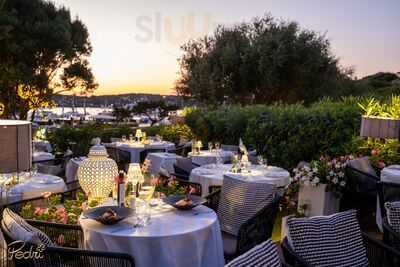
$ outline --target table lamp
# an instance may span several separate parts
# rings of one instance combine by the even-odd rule
[[[83,160],[81,164],[79,165],[77,173],[80,184],[83,190],[88,196],[90,200],[98,200],[100,201],[107,197],[108,197],[114,186],[115,178],[118,174],[118,168],[116,162],[112,159],[108,158],[107,150],[104,146],[100,145],[100,140],[98,137],[96,140],[96,145],[92,146],[89,152],[87,159]]]
[[[141,139],[143,135],[141,129],[137,129],[135,134],[135,138],[136,137],[138,142],[140,142],[140,137]]]

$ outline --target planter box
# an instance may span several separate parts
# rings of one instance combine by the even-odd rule
[[[299,195],[298,208],[305,204],[308,205],[304,214],[308,217],[315,216],[330,215],[339,211],[339,199],[334,196],[331,192],[326,192],[326,184],[319,184],[317,187],[309,186],[300,185]]]
[[[398,139],[400,136],[400,119],[396,119],[376,117],[372,117],[362,116],[360,136],[364,137],[385,138],[389,138]]]

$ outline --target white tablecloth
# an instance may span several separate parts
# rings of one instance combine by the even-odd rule
[[[159,153],[150,153],[148,154],[146,159],[150,161],[150,165],[149,169],[150,173],[156,175],[160,173],[160,171],[163,172],[164,170],[168,172],[168,174],[174,172],[174,167],[172,166],[176,163],[176,159],[181,157],[181,156],[171,153],[166,153],[161,152]]]
[[[84,235],[84,244],[86,249],[127,253],[131,254],[134,258],[137,267],[220,267],[224,266],[223,247],[219,223],[216,214],[211,210],[204,206],[200,206],[190,211],[179,211],[167,205],[160,208],[153,209],[151,223],[144,227],[134,228],[132,219],[128,219],[115,225],[109,226],[105,226],[93,220],[87,219],[80,219],[80,223],[82,227]]]
[[[140,152],[141,152],[147,149],[164,149],[165,151],[169,151],[175,149],[175,144],[170,142],[162,141],[160,142],[152,142],[148,144],[144,144],[136,142],[120,142],[114,143],[117,147],[121,149],[130,153],[131,157],[131,162],[134,163],[139,163],[140,161]]]
[[[81,157],[79,158],[74,158],[68,161],[65,171],[66,181],[69,182],[76,180],[77,180],[77,171],[80,164],[86,157]]]
[[[17,201],[23,199],[29,199],[39,197],[45,192],[50,192],[55,193],[64,192],[66,189],[66,185],[63,179],[57,176],[50,175],[46,174],[38,173],[31,178],[26,178],[21,177],[20,180],[22,182],[14,186],[10,189],[10,193],[9,195],[13,201]]]
[[[385,168],[381,171],[381,175],[380,180],[383,182],[393,183],[400,184],[400,165],[392,165]],[[376,221],[378,227],[383,233],[382,223],[381,212],[381,208],[385,208],[384,207],[380,207],[379,196],[378,196],[377,200]]]
[[[192,162],[196,164],[201,166],[209,164],[215,164],[217,163],[217,159],[218,157],[222,158],[222,163],[226,163],[231,161],[231,160],[234,155],[234,153],[230,151],[220,150],[211,152],[206,150],[202,150],[204,151],[200,151],[200,154],[193,154],[193,152],[190,152],[188,156],[192,159]]]
[[[33,152],[32,160],[35,162],[41,161],[52,160],[56,157],[52,154],[47,152],[41,152],[35,151],[37,152]]]
[[[232,169],[232,164],[209,164],[211,165],[206,165],[193,169],[190,175],[190,181],[198,183],[202,185],[203,196],[207,195],[209,186],[214,185],[218,186],[222,186],[224,174],[229,176],[249,181],[257,181],[261,180],[267,183],[273,184],[278,187],[282,187],[287,186],[290,182],[290,176],[289,172],[281,168],[272,166],[265,167],[260,165],[251,165],[249,168],[251,172],[249,173],[234,173],[230,172],[231,167]]]

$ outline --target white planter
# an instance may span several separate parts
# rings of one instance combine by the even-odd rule
[[[317,186],[306,186],[302,185],[300,186],[299,195],[298,207],[300,207],[306,203],[307,207],[304,214],[308,217],[315,216],[330,215],[339,211],[339,199],[334,196],[331,192],[326,192],[326,184],[320,184]]]

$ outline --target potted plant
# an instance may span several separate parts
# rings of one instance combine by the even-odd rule
[[[359,103],[358,104],[363,111],[360,134],[361,136],[366,137],[397,139],[400,137],[400,97],[393,95],[388,103],[381,103],[373,98],[370,98],[365,104]]]
[[[298,181],[300,186],[299,188],[298,209],[302,209],[306,204],[305,216],[312,216],[329,215],[338,212],[339,208],[339,201],[346,186],[345,168],[349,160],[354,158],[351,156],[344,156],[332,159],[322,156],[318,161],[312,161],[310,165],[306,165],[302,167],[293,169],[294,176],[292,180]]]

